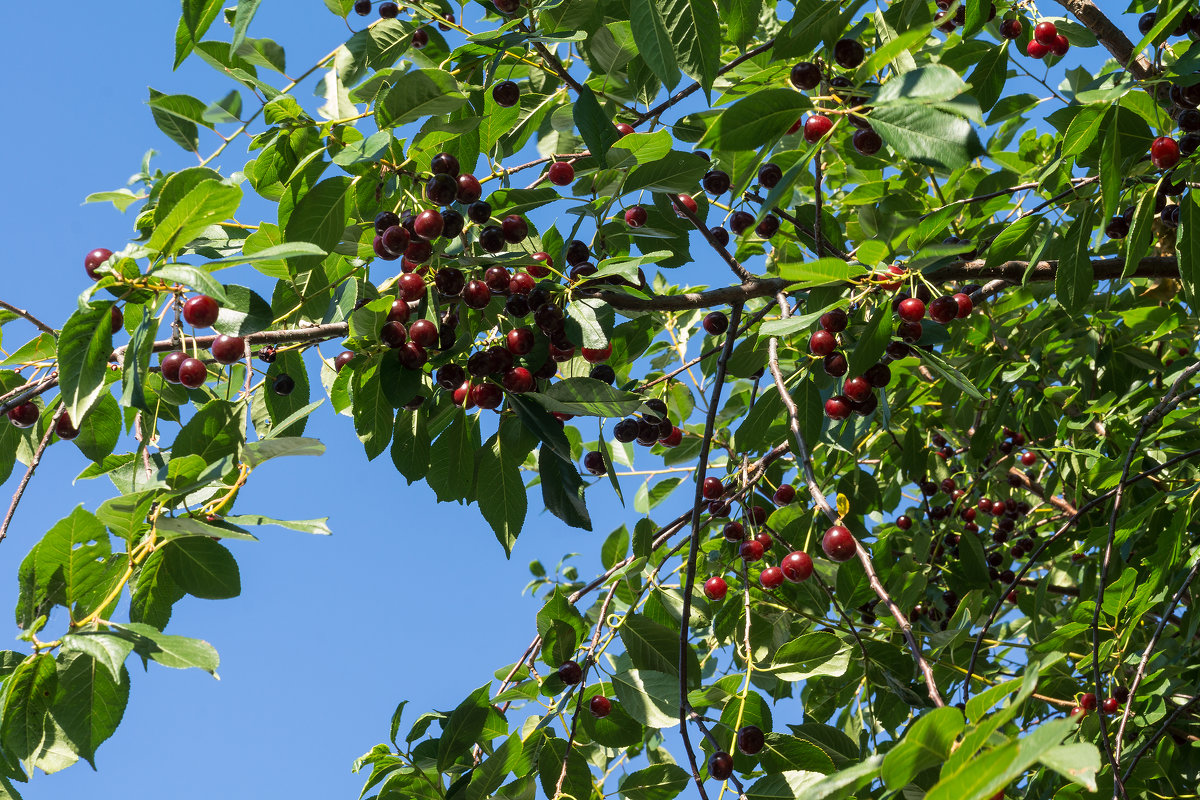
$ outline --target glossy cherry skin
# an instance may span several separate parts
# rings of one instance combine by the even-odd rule
[[[906,515],[902,515],[896,518],[896,525],[902,530],[907,530],[911,529],[913,522],[911,518]]]
[[[1057,56],[1061,57],[1066,55],[1070,48],[1070,44],[1066,37],[1060,34],[1058,34],[1052,43],[1048,45],[1052,53]]]
[[[530,352],[534,346],[535,340],[533,332],[527,328],[518,328],[508,332],[506,336],[506,345],[511,352],[515,355],[524,355]]]
[[[833,123],[828,117],[819,114],[815,114],[808,117],[803,126],[805,140],[810,144],[815,143],[827,134],[832,129]]]
[[[393,19],[397,17],[399,13],[399,6],[394,2],[383,2],[378,8],[378,13],[381,18],[386,19]]]
[[[840,309],[836,309],[826,313],[821,316],[819,322],[824,330],[831,333],[838,333],[844,331],[848,325],[848,316],[844,310]]]
[[[743,524],[736,522],[729,522],[723,528],[723,537],[730,542],[742,542],[745,538],[745,530]]]
[[[245,356],[245,339],[241,337],[221,335],[216,338],[211,346],[211,351],[216,361],[222,364],[233,364]]]
[[[179,373],[180,365],[188,356],[182,351],[174,351],[167,354],[161,359],[160,364],[161,373],[165,381],[172,384],[180,384]]]
[[[687,217],[681,208],[685,209],[693,215],[698,214],[698,205],[693,197],[689,194],[681,193],[679,196],[679,204],[673,204],[676,211],[677,216],[682,217]]]
[[[957,306],[956,317],[960,319],[968,317],[973,310],[973,302],[968,294],[960,292],[952,296]]]
[[[850,531],[843,526],[835,525],[828,528],[822,539],[822,548],[826,555],[833,561],[842,562],[849,560],[856,554],[856,541]]]
[[[1101,707],[1102,712],[1107,715],[1111,715],[1116,714],[1119,709],[1120,704],[1115,697],[1108,697],[1102,702]]]
[[[924,318],[926,309],[925,304],[918,298],[908,298],[900,302],[897,312],[901,319],[907,322],[914,323],[918,323]]]
[[[535,381],[533,376],[528,369],[521,367],[514,367],[503,374],[504,389],[512,393],[518,394],[532,391],[535,385]]]
[[[465,285],[462,294],[463,299],[469,307],[476,309],[483,309],[490,303],[491,297],[491,291],[487,285],[483,282],[478,280],[472,280]]]
[[[1084,693],[1080,699],[1080,706],[1086,710],[1094,710],[1097,706],[1097,699],[1095,693],[1087,692],[1089,693]]]
[[[76,438],[79,433],[79,429],[74,426],[69,415],[65,412],[59,416],[55,426],[55,432],[61,440],[70,440]]]
[[[439,336],[437,325],[432,321],[425,319],[421,319],[413,322],[408,331],[408,335],[411,340],[422,347],[432,347],[437,343]]]
[[[763,588],[770,590],[775,589],[782,585],[784,581],[784,577],[780,567],[776,566],[765,568],[760,574],[760,582]]]
[[[734,765],[733,759],[729,754],[722,751],[717,751],[710,758],[708,764],[710,774],[714,779],[723,781],[732,776]]]
[[[26,402],[10,409],[7,413],[10,422],[16,427],[24,429],[29,428],[36,424],[40,416],[40,411],[37,405],[32,402]]]
[[[1174,138],[1163,136],[1155,139],[1151,146],[1151,161],[1157,169],[1168,169],[1176,165],[1180,159],[1180,152],[1178,144]]]
[[[456,197],[459,202],[465,205],[469,205],[479,200],[482,193],[482,188],[480,183],[476,177],[472,174],[459,174],[456,180]]]
[[[842,67],[848,69],[853,69],[859,66],[865,58],[865,50],[862,44],[853,39],[846,38],[836,41],[833,52],[835,61]]]
[[[347,350],[340,353],[334,358],[334,367],[336,372],[340,372],[342,368],[346,366],[353,359],[355,355],[352,351]]]
[[[842,377],[848,372],[848,363],[844,355],[840,353],[833,352],[823,358],[823,368],[826,373],[833,377]]]
[[[1040,43],[1048,46],[1052,44],[1058,34],[1057,28],[1053,22],[1047,21],[1043,21],[1034,26],[1033,38]]]
[[[774,503],[778,506],[788,505],[794,501],[796,493],[794,487],[789,484],[783,484],[777,489],[772,498]]]
[[[1025,466],[1032,466],[1037,460],[1036,454],[1032,452],[1025,452],[1020,456],[1021,463]]]
[[[682,441],[684,432],[681,428],[673,426],[670,434],[659,439],[659,443],[665,447],[672,448],[678,446]]]
[[[814,355],[823,357],[829,355],[836,349],[837,343],[836,337],[832,334],[825,330],[818,330],[811,335],[809,341],[809,351]]]
[[[207,378],[208,373],[206,365],[200,360],[193,358],[187,358],[180,364],[179,371],[180,383],[187,388],[194,389],[203,385]]]
[[[871,394],[872,388],[870,383],[863,377],[855,377],[844,382],[843,389],[843,393],[853,401],[863,403]]]
[[[765,737],[763,732],[759,727],[752,725],[747,725],[737,731],[737,746],[740,751],[747,755],[754,755],[760,752],[763,748],[765,744]]]
[[[785,556],[780,565],[783,576],[790,582],[798,583],[808,579],[813,571],[813,561],[805,552],[795,551]]]
[[[626,123],[617,123],[615,127],[621,136],[625,136],[635,132],[635,129],[630,125]]]
[[[421,276],[414,273],[402,273],[397,280],[397,287],[403,300],[407,302],[414,302],[425,296],[427,287],[425,281]]]
[[[611,356],[612,350],[611,343],[602,348],[582,348],[581,353],[585,361],[594,364],[604,362]]]
[[[593,475],[597,476],[601,476],[607,473],[607,469],[604,463],[603,456],[599,451],[590,451],[584,455],[583,465],[586,470]]]
[[[99,280],[101,276],[96,271],[100,266],[112,256],[112,251],[106,248],[97,248],[90,252],[85,256],[84,265],[88,276],[94,280]]]
[[[1016,40],[1020,35],[1023,27],[1020,19],[1011,18],[1002,20],[999,25],[999,32],[1002,37],[1009,40]]]
[[[627,226],[634,228],[638,228],[642,227],[646,224],[648,217],[646,209],[639,205],[626,209],[624,216],[624,220]]]
[[[761,559],[764,553],[764,549],[762,544],[756,540],[751,540],[742,543],[739,549],[739,554],[744,561],[751,562]]]
[[[705,596],[712,601],[718,601],[723,600],[727,592],[727,583],[721,576],[712,576],[704,584],[703,589]]]
[[[431,160],[431,172],[438,174],[448,174],[452,177],[458,177],[460,170],[460,165],[458,159],[450,153],[442,152],[434,156]]]
[[[843,420],[849,417],[851,409],[848,399],[838,395],[826,400],[824,404],[824,410],[826,415],[834,420]]]
[[[216,300],[206,295],[198,295],[186,301],[183,308],[183,318],[190,325],[198,328],[209,327],[216,321],[219,314],[220,307]]]
[[[566,685],[577,685],[582,679],[582,670],[580,666],[577,662],[569,660],[561,664],[557,671],[558,676]]]
[[[704,175],[701,183],[706,192],[715,195],[719,195],[729,190],[731,183],[731,178],[728,173],[721,170],[711,170]]]
[[[602,695],[595,695],[589,702],[589,711],[597,718],[604,718],[608,716],[611,711],[612,704],[608,698]]]
[[[821,73],[819,68],[814,62],[799,62],[791,68],[789,79],[794,87],[801,90],[811,90],[819,85],[821,78]]]
[[[494,85],[492,92],[492,96],[495,102],[502,107],[511,107],[517,104],[520,99],[520,90],[518,85],[510,79]]]
[[[414,223],[414,231],[416,235],[428,241],[436,238],[442,234],[444,227],[444,221],[440,212],[433,209],[421,211]]]
[[[488,382],[483,382],[473,387],[472,392],[472,399],[480,408],[489,409],[494,409],[500,406],[503,399],[503,391],[498,385]]]
[[[702,487],[702,495],[704,499],[713,500],[720,498],[724,492],[724,487],[720,479],[713,477],[706,477],[703,482]]]
[[[575,169],[571,163],[562,161],[551,164],[548,170],[548,178],[551,183],[557,186],[566,186],[572,183],[575,176]]]
[[[412,341],[408,341],[399,348],[397,350],[398,359],[403,366],[411,370],[416,370],[421,368],[428,360],[428,355],[425,349],[420,345]]]
[[[552,273],[550,269],[554,264],[552,257],[547,253],[539,251],[531,254],[531,258],[541,263],[527,266],[526,269],[530,275],[536,278],[543,278],[548,276]]]

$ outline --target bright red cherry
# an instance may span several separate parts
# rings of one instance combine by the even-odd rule
[[[233,364],[245,356],[245,338],[220,334],[213,342],[210,349],[216,361],[222,364]]]
[[[401,274],[397,280],[397,287],[405,301],[412,302],[421,299],[426,293],[426,284],[423,278],[415,273],[410,272]]]
[[[727,592],[727,583],[721,576],[712,576],[704,584],[703,590],[706,597],[712,601],[718,601],[723,600]]]
[[[453,391],[452,400],[455,405],[461,406],[467,409],[473,408],[475,404],[472,398],[471,385],[469,381],[464,381],[460,386]]]
[[[206,365],[200,360],[193,358],[185,358],[179,367],[179,378],[182,385],[190,389],[194,389],[203,385],[207,378],[208,373]]]
[[[1119,709],[1120,704],[1115,697],[1108,697],[1102,702],[1101,707],[1102,712],[1107,715],[1114,715]]]
[[[784,576],[780,567],[773,566],[763,570],[760,574],[760,582],[763,587],[768,590],[775,589],[782,585],[784,581]]]
[[[822,539],[822,548],[826,555],[833,561],[844,562],[854,557],[856,553],[856,540],[848,529],[840,525],[835,525],[828,528]]]
[[[600,363],[606,360],[611,356],[613,345],[609,344],[602,348],[582,348],[582,355],[585,360],[590,363]]]
[[[781,506],[787,505],[794,501],[796,493],[794,487],[789,484],[782,484],[776,491],[773,496],[773,501],[776,505]]]
[[[825,401],[824,406],[825,414],[833,420],[844,420],[851,414],[851,408],[849,402],[845,397],[838,395],[831,398]]]
[[[632,228],[640,228],[646,224],[648,217],[646,209],[639,205],[631,207],[625,211],[624,218],[626,225]]]
[[[30,428],[37,422],[40,416],[40,411],[37,405],[32,402],[26,402],[12,408],[7,412],[9,420],[15,427],[22,428]]]
[[[659,443],[665,447],[672,448],[678,446],[682,441],[684,431],[678,427],[673,427],[671,432],[668,436],[658,439]]]
[[[805,552],[795,551],[785,556],[781,563],[780,568],[784,577],[795,584],[808,579],[813,571],[813,562]]]
[[[762,558],[764,551],[763,545],[756,540],[751,540],[742,543],[739,550],[740,555],[742,559],[748,562],[756,561]]]
[[[597,718],[604,718],[608,716],[611,711],[611,701],[606,697],[602,695],[595,695],[589,702],[589,711]]]
[[[702,495],[704,499],[711,500],[715,500],[721,497],[724,492],[724,487],[720,479],[713,477],[706,477],[703,482],[702,487]]]
[[[764,552],[772,547],[773,543],[773,539],[769,533],[762,531],[755,536],[755,541],[762,545]]]
[[[533,376],[528,369],[521,367],[514,367],[504,373],[503,378],[504,387],[507,391],[517,394],[524,393],[532,390],[535,384]]]
[[[918,298],[910,297],[901,301],[898,307],[897,312],[901,319],[907,322],[918,323],[924,318],[926,309],[923,301]]]
[[[1097,708],[1097,698],[1094,693],[1088,692],[1089,693],[1084,693],[1080,699],[1080,706],[1084,709],[1089,711]]]
[[[1028,56],[1037,59],[1043,59],[1050,51],[1049,46],[1035,40],[1031,40],[1026,47],[1026,52]]]
[[[1066,55],[1070,48],[1070,44],[1066,37],[1060,34],[1058,34],[1049,46],[1054,55],[1061,57]]]
[[[559,161],[551,164],[548,170],[548,178],[553,185],[560,186],[567,186],[574,180],[575,172],[573,165],[569,162]]]
[[[1163,136],[1155,139],[1151,146],[1151,161],[1157,169],[1168,169],[1176,165],[1180,159],[1180,150],[1177,141],[1170,137]]]
[[[1048,46],[1052,45],[1058,33],[1057,29],[1054,23],[1049,21],[1043,21],[1035,25],[1033,36],[1036,41],[1040,43]]]
[[[515,355],[524,355],[530,352],[534,346],[535,340],[534,335],[530,329],[526,328],[518,328],[508,332],[506,336],[506,345],[511,352]]]
[[[1026,466],[1032,466],[1037,460],[1036,454],[1032,452],[1025,452],[1020,457],[1021,463]]]
[[[973,310],[973,302],[969,295],[960,292],[952,296],[957,305],[956,317],[960,319],[968,317]]]
[[[809,351],[814,355],[823,357],[829,355],[836,349],[837,341],[834,335],[825,330],[818,330],[811,335],[809,341]]]
[[[621,136],[625,136],[635,132],[635,129],[630,125],[626,123],[617,123],[616,128],[618,132]]]
[[[853,401],[863,403],[871,394],[872,388],[870,383],[863,377],[856,377],[845,381],[843,388],[843,393]]]
[[[96,271],[100,266],[112,256],[112,251],[105,248],[98,248],[86,254],[84,263],[85,269],[89,277],[95,280],[99,280],[101,276]]]
[[[220,307],[216,300],[206,295],[198,295],[184,302],[183,313],[184,320],[193,327],[201,328],[211,326],[218,318]]]
[[[811,143],[815,143],[825,136],[832,128],[833,123],[828,117],[819,114],[815,114],[808,117],[804,124],[804,136],[807,142]]]
[[[680,205],[689,212],[694,215],[698,213],[698,206],[693,197],[689,194],[680,193],[679,198],[679,204],[674,205],[677,216],[682,217],[686,216],[680,208]]]
[[[425,319],[420,319],[412,323],[408,330],[408,336],[413,342],[422,347],[433,347],[437,342],[439,337],[436,324],[429,320]]]

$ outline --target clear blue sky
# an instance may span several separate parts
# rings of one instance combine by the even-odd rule
[[[593,500],[596,533],[579,532],[542,513],[536,489],[524,532],[509,562],[476,508],[442,504],[421,484],[409,488],[385,455],[368,464],[348,418],[334,416],[326,403],[307,428],[329,448],[323,458],[279,460],[256,472],[237,508],[283,518],[330,517],[333,538],[263,528],[259,543],[233,543],[244,585],[241,597],[225,601],[182,600],[168,631],[208,639],[221,653],[220,682],[197,670],[181,671],[130,661],[132,692],[122,725],[97,754],[98,773],[81,763],[51,777],[38,773],[24,791],[25,798],[125,798],[151,790],[178,800],[224,797],[356,797],[364,777],[350,773],[351,761],[387,737],[389,717],[397,701],[409,699],[409,722],[426,709],[452,707],[498,668],[516,660],[533,637],[537,601],[521,595],[531,558],[543,558],[551,568],[566,551],[597,552],[600,540],[621,521]],[[233,87],[196,58],[171,73],[178,2],[83,4],[63,8],[25,2],[4,4],[0,15],[11,65],[0,77],[5,100],[3,228],[7,242],[2,298],[60,327],[88,282],[82,267],[84,253],[101,245],[117,250],[127,242],[134,221],[106,204],[80,205],[87,193],[122,187],[151,147],[164,171],[183,168],[196,162],[157,130],[145,103],[148,87],[215,100]],[[9,604],[16,605],[16,566],[43,533],[78,503],[92,509],[115,492],[108,480],[71,482],[88,463],[70,444],[52,446],[22,502],[7,540],[0,544],[0,565]],[[264,2],[249,33],[285,43],[290,73],[298,73],[350,35],[342,22],[316,0],[299,3]],[[3,328],[6,348],[23,341],[32,329],[17,321]],[[0,493],[5,508],[23,469],[20,464]],[[244,139],[225,163],[236,167],[245,161]],[[296,92],[309,108],[315,78]],[[226,281],[245,280],[248,267],[222,274]],[[593,574],[596,559],[579,559],[583,576]],[[257,210],[244,219],[256,223],[264,212]]]
[[[588,494],[596,532],[581,533],[542,513],[535,489],[525,530],[508,562],[476,509],[438,503],[423,485],[408,487],[385,455],[368,464],[349,421],[325,408],[315,414],[307,433],[323,440],[329,451],[320,459],[279,460],[256,472],[237,509],[285,518],[331,517],[332,539],[264,528],[260,543],[232,544],[242,571],[243,596],[226,602],[186,599],[177,605],[169,632],[208,639],[221,653],[220,682],[199,671],[176,671],[152,665],[148,673],[131,661],[132,693],[122,726],[98,751],[98,774],[81,764],[49,778],[39,773],[24,791],[26,798],[128,798],[132,782],[176,798],[356,796],[363,777],[349,773],[350,761],[387,737],[388,719],[396,701],[409,699],[408,721],[426,709],[451,707],[495,670],[515,660],[533,636],[537,601],[520,595],[534,557],[553,565],[567,551],[595,553],[607,531],[638,516],[611,502],[611,490]],[[121,248],[132,230],[132,219],[103,204],[81,206],[87,193],[122,187],[151,147],[164,171],[196,163],[156,129],[145,103],[148,85],[166,93],[188,93],[211,102],[232,87],[196,58],[171,73],[178,3],[158,0],[152,3],[84,4],[55,8],[28,2],[6,3],[0,12],[11,66],[0,75],[5,100],[3,226],[7,241],[2,298],[60,326],[86,284],[82,256],[93,247]],[[16,565],[47,529],[79,503],[93,509],[114,492],[108,481],[71,481],[87,463],[74,447],[62,443],[50,449],[0,549],[0,572],[14,604]],[[249,34],[273,37],[287,46],[289,73],[297,74],[348,36],[345,25],[316,0],[299,3],[264,2]],[[30,329],[17,321],[4,328],[6,350],[23,340]],[[244,162],[245,141],[231,146],[224,172]],[[295,93],[309,108],[316,75]],[[255,223],[266,212],[248,203],[242,220]],[[0,494],[4,506],[21,473],[20,465]],[[582,576],[594,573],[595,557],[578,559]],[[228,281],[244,280],[248,267],[222,275]]]

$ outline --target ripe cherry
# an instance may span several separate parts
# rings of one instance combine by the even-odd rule
[[[709,334],[714,336],[723,334],[728,328],[729,321],[726,315],[722,312],[718,311],[708,313],[703,319],[702,324],[703,329]]]
[[[286,396],[291,394],[295,387],[295,379],[286,373],[282,373],[273,380],[272,388],[275,394],[281,396]]]
[[[408,331],[408,336],[413,342],[422,347],[432,347],[438,342],[439,334],[435,323],[427,319],[421,319],[413,322]]]
[[[919,299],[910,297],[901,301],[897,309],[897,312],[901,319],[907,322],[918,323],[924,318],[925,312],[925,303]]]
[[[813,562],[805,552],[795,551],[785,556],[781,563],[780,568],[784,577],[791,582],[798,583],[808,579],[813,571]]]
[[[832,353],[836,349],[837,341],[834,335],[825,330],[818,330],[811,335],[809,341],[809,349],[812,354],[818,356],[826,356]]]
[[[1033,36],[1036,41],[1040,43],[1048,46],[1052,45],[1058,33],[1057,29],[1054,23],[1049,21],[1042,21],[1035,25]]]
[[[32,427],[38,420],[40,416],[40,411],[37,405],[32,402],[25,402],[8,410],[7,414],[10,421],[14,426],[23,429]]]
[[[395,224],[386,229],[381,236],[381,241],[383,248],[389,252],[393,258],[404,254],[410,241],[410,235],[408,230],[399,224]]]
[[[506,344],[509,350],[515,355],[524,355],[530,352],[534,345],[534,336],[531,330],[527,328],[518,328],[508,332],[506,336]]]
[[[585,264],[591,256],[590,251],[586,243],[580,240],[572,240],[567,247],[565,255],[568,265],[577,266]]]
[[[864,129],[855,131],[852,137],[852,144],[858,153],[868,156],[877,154],[883,147],[883,140],[878,133],[871,129]]]
[[[356,0],[353,7],[356,14],[360,16],[366,16],[370,14],[372,7],[371,0]]]
[[[968,294],[960,292],[952,296],[957,306],[956,317],[960,319],[968,317],[973,310],[973,302]]]
[[[796,493],[794,487],[789,484],[782,484],[776,491],[773,496],[773,502],[778,506],[788,505],[794,501]]]
[[[210,326],[216,321],[219,314],[220,306],[212,297],[205,295],[198,295],[184,302],[183,313],[184,320],[191,326],[201,328]]]
[[[755,232],[760,238],[769,239],[778,232],[780,225],[779,219],[774,214],[766,214],[755,228]]]
[[[486,269],[483,278],[485,284],[494,292],[501,293],[507,291],[510,285],[511,277],[507,269],[500,266],[496,265]]]
[[[1119,709],[1120,705],[1115,697],[1108,697],[1103,700],[1101,707],[1102,712],[1107,715],[1114,715]]]
[[[747,725],[737,731],[737,746],[740,751],[747,755],[754,755],[760,752],[763,748],[765,744],[765,737],[763,731],[755,725]]]
[[[582,679],[582,670],[579,664],[572,660],[568,660],[560,665],[557,672],[559,678],[567,685],[577,685]]]
[[[760,574],[760,582],[763,587],[768,590],[775,589],[782,585],[784,581],[784,577],[780,567],[776,566],[765,568]]]
[[[884,388],[890,383],[891,377],[891,371],[889,365],[882,363],[878,363],[868,368],[864,373],[863,378],[874,388]]]
[[[454,202],[457,196],[458,186],[456,179],[447,174],[434,174],[427,181],[425,187],[426,197],[432,202],[438,205],[448,205]]]
[[[444,221],[440,212],[434,209],[430,209],[421,212],[416,218],[414,225],[414,231],[416,235],[428,241],[436,238],[442,234],[444,226]]]
[[[703,589],[705,596],[712,601],[718,601],[723,600],[727,592],[727,583],[721,576],[712,576],[704,584]]]
[[[837,352],[824,356],[823,363],[823,368],[826,373],[833,377],[842,377],[848,372],[848,363],[844,355]]]
[[[790,81],[794,87],[803,91],[810,90],[819,85],[821,78],[820,68],[814,62],[799,62],[791,68],[790,77]]]
[[[731,179],[728,173],[721,170],[710,170],[704,175],[701,183],[706,192],[715,195],[719,195],[729,190],[731,183]]]
[[[99,280],[101,276],[96,271],[100,266],[112,256],[112,251],[105,248],[98,248],[86,254],[84,262],[85,269],[89,277],[95,280]]]
[[[648,217],[646,209],[639,205],[635,205],[626,210],[624,214],[624,220],[627,225],[632,228],[640,228],[646,224]]]
[[[340,352],[334,359],[334,364],[335,372],[340,372],[342,368],[346,366],[353,359],[355,354],[349,350]]]
[[[187,358],[180,364],[179,371],[179,378],[182,385],[190,389],[194,389],[199,387],[204,384],[208,374],[206,365],[200,360],[193,358]]]
[[[768,189],[774,188],[783,177],[782,169],[777,165],[768,161],[762,165],[758,172],[758,180],[761,186]]]
[[[79,429],[74,426],[69,415],[64,412],[59,416],[55,426],[55,432],[61,440],[71,440],[77,437],[79,433]]]
[[[659,438],[659,444],[669,448],[677,447],[682,441],[684,432],[680,427],[672,426],[671,432],[665,437]],[[612,381],[605,381],[611,385]]]
[[[851,408],[848,399],[840,395],[827,399],[824,404],[824,410],[826,415],[832,419],[840,421],[848,418],[851,412]]]
[[[742,559],[747,562],[751,562],[756,561],[762,558],[764,552],[764,548],[762,544],[756,540],[750,540],[742,543],[739,549],[739,553]]]
[[[1037,460],[1036,454],[1032,452],[1025,452],[1020,457],[1021,463],[1026,466],[1032,466]]]
[[[520,99],[520,90],[518,85],[514,81],[506,80],[493,86],[492,95],[493,99],[500,107],[511,107],[516,105]]]
[[[906,515],[902,515],[896,518],[896,525],[902,530],[907,530],[911,529],[913,522],[911,518]]]
[[[164,380],[169,383],[174,384],[180,383],[179,376],[179,371],[180,365],[188,356],[182,351],[172,351],[161,358],[160,365],[161,373]]]
[[[843,393],[853,401],[861,403],[871,396],[872,388],[871,384],[863,377],[855,377],[846,381],[843,386]]]
[[[702,484],[702,498],[709,500],[715,500],[721,497],[724,492],[724,487],[720,479],[713,477],[706,477]]]
[[[942,324],[946,324],[958,317],[959,306],[958,302],[951,296],[940,296],[932,301],[929,307],[929,315],[934,321]]]
[[[581,353],[585,361],[595,364],[600,363],[606,360],[611,356],[613,345],[609,344],[602,348],[582,348]]]
[[[848,529],[840,525],[835,525],[828,528],[822,539],[822,548],[826,555],[833,561],[844,562],[854,557],[856,553],[856,540]]]
[[[510,214],[503,219],[501,228],[504,239],[509,243],[516,244],[524,240],[528,235],[529,230],[528,224],[524,218],[515,214]]]
[[[211,351],[216,361],[222,364],[231,364],[240,360],[245,354],[245,338],[220,334],[213,342],[211,346]]]
[[[456,197],[459,202],[468,206],[474,203],[480,199],[482,192],[481,184],[473,174],[462,174],[457,177],[456,184]]]
[[[604,718],[608,716],[611,711],[612,704],[608,698],[602,695],[595,695],[589,702],[589,711],[597,718]]]
[[[635,129],[630,125],[626,123],[617,123],[615,126],[618,132],[622,137],[635,132]]]
[[[1052,53],[1057,56],[1061,57],[1066,55],[1070,48],[1070,44],[1066,37],[1060,34],[1058,34],[1049,46]]]
[[[694,215],[698,213],[698,206],[694,198],[690,194],[682,193],[678,195],[679,200],[678,203],[672,203],[678,217],[687,217],[682,208]]]
[[[425,296],[427,287],[425,281],[421,276],[414,273],[402,273],[397,280],[397,287],[403,300],[407,302],[413,302],[419,300]]]
[[[833,52],[834,59],[842,68],[853,69],[859,66],[865,58],[865,51],[863,45],[856,40],[845,38],[836,42]]]
[[[483,382],[476,385],[472,388],[472,399],[477,406],[484,409],[494,409],[500,406],[503,399],[503,391],[497,384],[488,382]]]
[[[728,753],[721,751],[716,751],[710,758],[708,764],[710,775],[717,780],[724,781],[732,776],[734,765],[733,759]]]
[[[429,40],[428,33],[424,28],[418,28],[413,33],[410,40],[412,47],[418,50],[422,49],[427,45]]]
[[[1152,162],[1157,169],[1168,169],[1176,165],[1180,159],[1180,150],[1177,141],[1170,137],[1163,136],[1155,139],[1152,143],[1150,151]]]
[[[1093,710],[1097,708],[1097,698],[1094,693],[1088,692],[1081,696],[1079,705],[1084,709],[1088,711]]]
[[[742,542],[745,538],[744,526],[740,523],[736,522],[729,522],[723,527],[722,534],[726,541],[733,542]]]
[[[1022,29],[1022,24],[1020,20],[1015,18],[1006,18],[1000,22],[999,27],[1000,35],[1004,38],[1010,40],[1015,40],[1020,36]]]
[[[833,123],[829,118],[823,115],[815,114],[808,117],[804,124],[804,134],[806,141],[811,144],[815,143],[825,136],[832,129]]]
[[[465,303],[470,307],[474,309],[483,309],[490,303],[491,297],[491,291],[484,281],[472,280],[466,284],[462,292],[462,296]]]
[[[575,169],[571,163],[563,161],[559,161],[551,164],[548,170],[548,178],[551,183],[557,186],[567,186],[573,182],[575,175]]]
[[[397,17],[399,13],[399,7],[397,3],[393,2],[384,2],[379,6],[378,11],[379,16],[384,19],[393,19]]]
[[[514,367],[503,374],[503,379],[504,387],[507,391],[517,394],[528,392],[534,388],[535,382],[532,373],[527,369],[523,367]]]
[[[526,272],[519,272],[512,275],[509,279],[507,290],[511,293],[517,295],[527,295],[532,292],[536,285],[535,278],[530,274]]]
[[[598,451],[590,451],[583,457],[583,465],[588,472],[596,476],[602,476],[607,472],[602,453]]]
[[[1026,52],[1028,56],[1037,59],[1043,59],[1050,51],[1049,46],[1035,40],[1031,40],[1026,46]]]

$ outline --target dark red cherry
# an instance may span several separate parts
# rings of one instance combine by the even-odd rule
[[[160,362],[161,373],[165,381],[172,384],[180,384],[179,375],[180,364],[188,357],[183,351],[173,351],[163,356]]]
[[[15,427],[26,429],[31,427],[36,424],[40,416],[40,410],[36,404],[32,402],[25,402],[8,410],[7,414],[10,421]]]
[[[523,393],[533,390],[535,383],[534,378],[528,369],[521,367],[513,367],[505,372],[503,375],[504,388],[508,391],[514,393]]]
[[[551,164],[548,170],[548,179],[553,184],[560,187],[570,185],[575,178],[575,169],[571,163],[563,161],[559,161]]]
[[[472,280],[465,285],[462,294],[464,302],[470,307],[474,309],[483,309],[490,303],[491,297],[491,291],[484,282],[477,280]]]
[[[79,433],[79,429],[74,426],[69,415],[64,412],[59,416],[55,426],[55,432],[61,440],[70,440],[76,438]]]
[[[517,84],[509,79],[495,85],[492,90],[492,97],[497,104],[503,107],[510,107],[514,106],[519,102],[520,96],[520,90]]]
[[[211,326],[218,318],[220,307],[216,300],[206,295],[198,295],[184,302],[183,313],[184,320],[191,326],[201,328]]]
[[[865,58],[865,50],[862,44],[853,39],[843,38],[835,43],[833,53],[835,61],[842,67],[848,69],[853,69],[859,66]]]
[[[729,323],[728,318],[723,312],[717,311],[708,313],[703,319],[702,324],[703,329],[709,334],[714,336],[723,334],[728,328]]]
[[[856,552],[856,541],[848,529],[840,525],[835,525],[828,528],[822,539],[822,549],[831,560],[843,562],[853,558]]]
[[[105,248],[98,248],[86,254],[84,264],[88,276],[94,280],[99,280],[101,276],[96,271],[100,266],[112,256],[112,251]]]
[[[702,484],[702,495],[704,499],[713,500],[720,498],[724,492],[724,486],[720,479],[711,476],[705,478]]]
[[[417,274],[409,272],[401,274],[397,280],[397,287],[405,301],[412,302],[419,300],[425,296],[427,287],[424,278]]]
[[[606,697],[602,695],[595,695],[589,702],[589,709],[593,716],[597,718],[604,718],[608,716],[611,711],[611,701]]]
[[[580,665],[574,661],[568,660],[560,665],[557,672],[559,678],[567,685],[577,685],[582,679],[582,671]]]
[[[804,130],[804,135],[807,142],[811,143],[815,143],[827,134],[832,128],[832,122],[828,117],[819,114],[815,114],[808,117],[803,124]]]
[[[458,184],[455,178],[447,174],[435,174],[426,182],[425,191],[426,197],[436,205],[450,205],[455,201],[458,190]]]
[[[428,241],[436,238],[442,234],[444,226],[444,221],[440,212],[434,209],[430,209],[421,212],[417,217],[414,223],[414,231],[416,235]]]
[[[211,351],[216,361],[222,364],[231,364],[240,360],[245,354],[245,338],[220,334],[213,342],[211,346]]]
[[[450,153],[442,152],[434,156],[431,160],[431,171],[435,174],[447,174],[455,178],[459,175],[460,169],[460,165],[458,159]]]
[[[740,751],[747,755],[754,755],[760,752],[763,748],[765,744],[765,737],[763,732],[759,727],[752,725],[747,725],[737,731],[737,746]],[[765,578],[762,582],[766,583]]]
[[[724,781],[732,776],[734,765],[733,759],[729,754],[722,751],[717,751],[710,758],[708,764],[710,775],[717,780]]]
[[[790,81],[795,88],[802,90],[811,90],[819,85],[821,78],[821,73],[819,68],[814,62],[800,62],[793,66],[790,73]]]
[[[502,233],[505,241],[512,244],[517,244],[524,240],[528,235],[528,224],[524,218],[518,215],[510,214],[503,219],[502,224]]]
[[[457,176],[456,185],[456,196],[458,201],[465,205],[469,205],[479,200],[482,193],[482,188],[480,183],[476,177],[472,174],[461,174]]]
[[[206,365],[201,361],[197,359],[188,357],[180,364],[179,371],[179,375],[180,383],[187,388],[194,389],[203,385],[207,378],[208,373]]]
[[[505,248],[505,237],[501,226],[491,225],[486,227],[479,233],[479,240],[480,246],[486,251],[492,253],[502,252]]]
[[[639,228],[645,225],[648,217],[646,209],[641,206],[633,206],[626,210],[624,214],[624,220],[627,225],[632,228]]]
[[[408,335],[411,341],[422,347],[432,347],[438,342],[439,334],[436,324],[428,319],[419,319],[412,323],[408,330]]]
[[[780,567],[784,577],[790,582],[797,583],[807,580],[813,572],[813,561],[805,552],[795,551],[785,556],[781,563]]]

